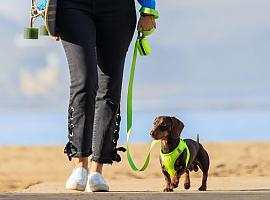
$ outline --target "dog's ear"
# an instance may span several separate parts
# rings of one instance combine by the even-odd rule
[[[182,131],[184,127],[184,125],[180,120],[175,117],[170,117],[172,122],[171,127],[171,137],[175,139],[179,138]]]

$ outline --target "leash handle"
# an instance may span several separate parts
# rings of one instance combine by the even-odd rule
[[[140,52],[138,53],[142,56],[148,56],[151,52],[151,48],[147,40],[145,34],[144,36],[144,32],[138,32],[138,34],[135,44],[135,48]],[[137,51],[136,52],[137,54]],[[135,61],[136,63],[136,60]]]
[[[126,146],[127,152],[126,150],[128,162],[131,168],[136,172],[138,172],[145,171],[145,170],[148,166],[150,159],[151,152],[154,146],[159,142],[158,140],[154,140],[151,145],[143,165],[141,168],[137,168],[133,160],[129,150],[129,140],[132,130],[132,103],[133,85],[135,72],[137,57],[138,48],[137,41],[136,39],[133,56],[129,82],[128,89],[127,108],[127,148]]]

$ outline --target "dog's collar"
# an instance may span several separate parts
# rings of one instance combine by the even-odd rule
[[[189,160],[190,156],[190,152],[186,143],[184,140],[180,139],[178,146],[171,152],[166,154],[162,153],[162,149],[160,147],[160,154],[163,167],[164,165],[166,170],[172,177],[174,175],[176,171],[174,167],[175,163],[177,159],[182,153],[185,149],[187,151],[186,162],[186,167],[187,167]]]

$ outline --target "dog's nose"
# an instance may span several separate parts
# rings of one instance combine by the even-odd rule
[[[151,130],[150,134],[153,138],[154,132],[155,131],[152,131]]]

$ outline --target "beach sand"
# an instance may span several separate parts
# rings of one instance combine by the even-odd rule
[[[17,192],[46,193],[67,192],[64,187],[66,179],[70,174],[74,166],[73,162],[69,162],[65,154],[63,154],[63,147],[57,146],[0,146],[0,192]],[[202,143],[209,154],[211,162],[208,185],[208,190],[266,190],[270,189],[270,141],[268,142],[238,142],[216,143]],[[127,162],[125,155],[122,155],[123,162],[110,165],[106,165],[103,172],[104,176],[109,184],[112,191],[128,191],[133,192],[162,191],[164,184],[163,176],[161,172],[158,158],[159,148],[157,145],[153,151],[149,167],[144,173],[136,173],[132,171]],[[141,165],[144,160],[150,144],[137,144],[131,146],[131,151],[137,165]],[[201,181],[201,172],[191,172],[191,182],[192,180],[191,192],[197,190]],[[180,186],[176,191],[183,191],[183,179]]]

